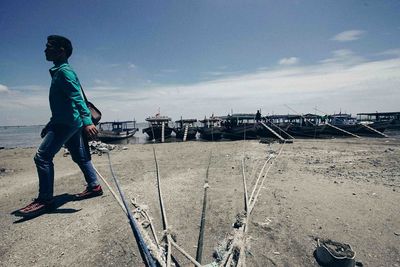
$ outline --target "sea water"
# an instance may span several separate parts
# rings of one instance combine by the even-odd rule
[[[0,126],[0,148],[18,148],[38,147],[42,140],[40,134],[44,126],[45,125],[34,125],[32,126]],[[142,144],[152,142],[148,139],[146,134],[142,133],[142,129],[148,127],[148,123],[144,122],[145,123],[137,123],[136,127],[140,129],[138,130],[133,137],[121,140],[107,142],[113,144],[118,144],[122,145],[127,144]],[[170,138],[165,142],[173,142],[178,141],[174,138]]]
[[[0,126],[0,147],[9,148],[13,148],[20,147],[24,148],[29,147],[36,147],[41,143],[40,133],[44,126],[42,125],[35,125],[33,126]]]
[[[0,126],[0,148],[17,148],[38,147],[42,140],[40,136],[41,131],[45,125],[34,125],[32,126]],[[135,134],[133,137],[117,141],[110,142],[108,143],[115,144],[142,144],[152,142],[148,139],[146,134],[142,133],[142,129],[148,127],[148,123],[137,123],[136,127],[140,129]],[[400,139],[400,130],[389,130],[384,132],[391,138],[396,138]],[[174,142],[178,141],[174,137],[166,139],[166,142]]]

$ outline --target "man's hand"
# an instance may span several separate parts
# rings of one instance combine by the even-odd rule
[[[48,131],[49,124],[50,123],[46,124],[44,128],[42,130],[40,134],[40,137],[43,138],[45,137]]]
[[[84,127],[84,131],[87,135],[89,137],[92,139],[94,139],[96,136],[98,132],[97,128],[92,124],[90,125],[88,125]]]
[[[41,132],[40,135],[41,138],[44,138],[46,136],[47,132],[47,127],[44,127]]]

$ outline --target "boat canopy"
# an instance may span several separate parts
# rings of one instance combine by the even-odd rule
[[[252,120],[256,118],[256,114],[245,114],[237,113],[239,114],[234,114],[226,116],[221,116],[220,118],[224,120],[230,119],[233,118],[239,120]]]
[[[197,119],[183,119],[175,121],[177,123],[192,123],[197,122]]]
[[[306,114],[302,115],[294,114],[288,114],[284,115],[272,115],[266,116],[264,117],[271,120],[280,119],[287,119],[289,120],[294,119],[305,118],[309,119],[314,118],[319,118],[322,116],[315,114]]]
[[[114,131],[122,130],[133,129],[136,127],[136,121],[115,121],[113,122],[100,122],[98,126],[99,130]]]
[[[360,121],[373,121],[392,120],[400,120],[400,112],[376,112],[374,113],[358,113],[357,115],[357,119]]]
[[[170,118],[166,116],[156,116],[152,117],[149,117],[145,119],[146,121],[151,122],[166,122],[171,121],[171,118]]]
[[[387,116],[400,115],[400,112],[376,112],[372,113],[357,113],[357,115],[361,115],[374,116]]]
[[[199,122],[203,123],[214,122],[218,122],[222,120],[221,117],[216,116],[212,116],[208,118],[206,116],[203,120],[199,120]]]

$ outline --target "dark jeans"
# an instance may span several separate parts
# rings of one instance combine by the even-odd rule
[[[74,162],[77,163],[83,173],[88,186],[93,187],[99,184],[97,180],[97,176],[91,161],[91,158],[87,140],[82,131],[83,128],[75,128],[64,125],[57,124],[48,126],[48,131],[43,140],[34,158],[37,169],[39,180],[39,199],[47,200],[53,198],[54,182],[54,170],[53,159],[57,152],[61,149],[64,144],[68,149]]]

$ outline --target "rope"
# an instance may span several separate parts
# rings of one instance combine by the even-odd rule
[[[197,267],[201,267],[203,266],[192,257],[184,250],[177,244],[172,240],[171,239],[171,244],[180,252],[188,259]]]
[[[114,198],[117,202],[125,214],[127,214],[125,207],[122,202],[118,197],[115,192],[107,181],[99,172],[95,167],[93,164],[93,166],[94,170],[104,183],[112,194]]]
[[[196,255],[196,259],[200,264],[202,260],[203,245],[204,233],[206,214],[207,200],[208,182],[209,173],[209,169],[211,162],[212,152],[210,152],[208,166],[207,165],[206,175],[204,183],[203,204],[201,217],[200,224],[199,236],[198,241]]]
[[[129,222],[135,238],[139,246],[139,250],[143,260],[144,261],[146,266],[154,267],[157,265],[156,264],[153,258],[150,253],[148,248],[141,235],[136,221],[132,215],[132,214],[125,200],[124,195],[120,187],[119,182],[115,175],[114,171],[112,167],[110,156],[108,152],[105,154],[107,154],[109,162],[110,170],[115,183],[120,195],[122,201],[128,216]]]
[[[248,194],[247,185],[246,181],[245,170],[245,160],[243,157],[242,162],[242,174],[244,190],[244,203],[246,213],[248,209],[248,199],[249,201]]]
[[[295,138],[280,127],[274,123],[269,119],[266,118],[266,119],[270,124],[271,122],[271,125],[277,128],[278,128],[278,130],[282,132],[288,136],[289,138],[294,139],[295,139]]]
[[[149,215],[146,210],[144,210],[139,204],[138,205],[134,199],[131,199],[131,204],[135,206],[139,213],[143,215],[145,219],[149,222],[149,225],[151,229],[152,234],[158,248],[159,250],[160,248],[160,244],[158,239],[156,233],[151,217]]]
[[[156,166],[157,182],[159,198],[160,206],[162,215],[163,225],[163,229],[164,229],[167,241],[167,267],[171,266],[171,258],[177,266],[177,262],[171,254],[172,244],[179,251],[195,265],[197,266],[201,266],[201,264],[199,263],[192,257],[175,243],[171,236],[171,234],[168,230],[168,225],[167,218],[164,206],[163,198],[161,188],[159,169],[158,161],[157,160],[155,148],[153,143],[153,153],[155,161]]]
[[[352,133],[340,128],[340,127],[335,126],[329,123],[327,123],[325,124],[335,129],[343,132],[354,137],[359,138],[361,137],[357,135]]]
[[[146,212],[142,210],[146,215],[153,233],[154,238],[156,242],[156,248],[152,247],[152,241],[148,238],[146,236],[144,229],[142,229],[139,223],[138,226],[143,234],[144,240],[145,238],[149,245],[152,249],[152,254],[162,266],[164,266],[162,258],[159,243],[157,237],[156,237],[154,228],[150,218]],[[112,194],[114,198],[117,202],[125,214],[127,216],[129,215],[128,214],[123,203],[122,202],[105,178],[101,175],[97,169],[93,166],[97,174]],[[158,254],[154,252],[156,252],[157,250]]]
[[[167,267],[171,266],[171,239],[172,239],[169,232],[168,231],[168,225],[167,220],[163,198],[162,194],[160,181],[159,168],[157,159],[156,154],[155,148],[153,145],[153,153],[155,161],[156,167],[157,182],[159,198],[160,205],[162,218],[163,224],[163,228],[166,233],[167,241]]]
[[[275,159],[270,165],[265,174],[263,179],[262,180],[260,184],[257,192],[255,196],[254,195],[254,199],[250,199],[250,208],[249,213],[251,213],[254,207],[261,189],[264,182],[266,178],[269,171],[273,165],[276,161],[276,160],[280,155],[284,147],[285,143],[286,142],[284,142],[281,147],[279,152]]]
[[[249,199],[251,202],[252,197],[253,198],[255,191],[257,187],[257,185],[262,175],[264,169],[266,165],[270,160],[272,157],[273,159],[273,155],[270,155],[265,162],[259,174],[254,186],[251,194]]]
[[[263,126],[277,137],[282,141],[286,140],[285,139],[271,128],[264,123],[265,122],[261,122],[259,123]]]
[[[260,184],[257,183],[264,171],[265,166],[269,161],[272,157],[271,155],[266,161],[260,173],[253,190],[252,195],[253,195],[257,188],[258,188],[257,192],[252,200],[252,196],[250,198],[250,204],[249,208],[246,212],[245,216],[242,222],[243,224],[239,229],[235,230],[234,237],[228,250],[224,257],[223,262],[221,266],[229,267],[233,264],[238,267],[241,266],[246,266],[246,257],[245,252],[246,240],[246,235],[248,231],[248,223],[250,219],[250,215],[253,209],[256,202],[261,189],[266,178],[266,176],[275,161],[274,160],[267,170]],[[280,150],[276,158],[278,158],[282,151],[285,143],[285,141],[282,145]],[[234,252],[238,254],[238,258],[234,259]]]
[[[387,138],[388,136],[385,134],[367,125],[359,123],[361,124],[359,125],[361,125],[370,130],[377,133],[378,134],[382,136]]]

